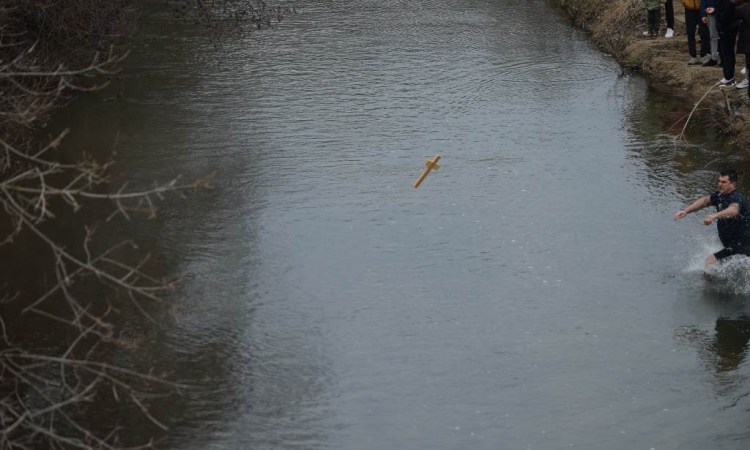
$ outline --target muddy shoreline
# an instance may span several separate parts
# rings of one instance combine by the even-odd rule
[[[660,37],[651,39],[641,34],[648,29],[642,0],[552,0],[552,4],[562,9],[571,19],[576,26],[587,31],[596,45],[602,50],[614,56],[624,69],[636,71],[647,76],[655,89],[683,97],[694,104],[701,101],[701,108],[710,107],[725,125],[730,142],[734,145],[744,147],[750,144],[750,100],[746,89],[714,87],[722,75],[721,69],[716,67],[688,66],[687,38],[685,33],[684,8],[679,0],[674,0],[675,18],[675,36],[670,39],[664,37],[664,14],[662,10],[662,32]],[[743,55],[737,55],[736,76],[739,81],[743,76],[739,73],[745,62]]]

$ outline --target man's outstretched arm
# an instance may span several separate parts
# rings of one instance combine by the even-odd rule
[[[719,212],[706,216],[703,221],[705,225],[711,225],[712,222],[717,219],[723,219],[735,217],[739,214],[739,205],[736,203],[731,204],[725,209]]]
[[[683,218],[690,213],[697,211],[706,207],[710,205],[710,197],[706,196],[699,199],[695,201],[687,207],[677,212],[673,216],[674,220],[678,220]]]

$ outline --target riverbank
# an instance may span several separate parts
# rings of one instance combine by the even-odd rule
[[[662,36],[666,28],[662,10],[662,35],[654,40],[641,34],[648,29],[642,0],[553,0],[555,4],[563,8],[577,26],[589,32],[594,42],[604,51],[613,55],[624,68],[640,72],[648,76],[658,88],[685,96],[694,103],[701,101],[701,107],[712,108],[735,145],[742,146],[750,144],[750,102],[747,89],[724,88],[714,87],[723,74],[720,67],[688,66],[687,38],[685,33],[684,8],[679,0],[674,0],[675,18],[675,37],[668,39]],[[737,55],[736,78],[741,81],[740,69],[744,66],[744,55]]]

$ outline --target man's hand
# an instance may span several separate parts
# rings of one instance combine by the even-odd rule
[[[675,221],[683,218],[688,215],[687,211],[683,210],[680,210],[673,215],[673,218]]]
[[[703,220],[704,225],[706,225],[707,226],[712,224],[715,219],[714,215],[707,215]]]
[[[714,7],[707,7],[706,9],[706,13],[709,14],[709,15],[714,13],[715,9]]]

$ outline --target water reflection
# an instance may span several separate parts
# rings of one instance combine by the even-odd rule
[[[735,319],[721,318],[717,320],[715,330],[715,336],[713,341],[713,345],[717,357],[716,362],[716,373],[722,373],[737,370],[746,359],[748,348],[748,341],[750,341],[750,316],[742,316]]]
[[[643,85],[644,102],[640,107],[629,109],[627,126],[633,137],[629,149],[633,158],[643,164],[644,176],[648,181],[647,186],[658,198],[676,198],[686,201],[702,196],[715,189],[717,172],[726,167],[734,167],[740,174],[740,187],[746,190],[750,185],[750,161],[745,156],[744,150],[730,142],[723,124],[723,112],[720,106],[710,105],[700,107],[694,111],[692,102],[682,93],[671,90],[665,86],[653,88]]]
[[[266,197],[258,182],[257,171],[263,156],[246,152],[248,142],[230,142],[213,135],[193,132],[196,120],[212,120],[212,112],[234,101],[233,95],[213,96],[210,92],[211,78],[199,76],[201,70],[214,71],[216,56],[210,44],[195,29],[173,24],[158,14],[148,16],[155,22],[145,22],[140,44],[129,60],[124,76],[125,97],[117,102],[104,102],[111,92],[80,97],[57,117],[53,129],[44,130],[41,140],[68,126],[73,131],[63,144],[73,157],[83,151],[103,162],[115,151],[117,160],[109,188],[116,191],[127,176],[129,190],[181,175],[186,181],[221,167],[221,175],[213,189],[169,196],[158,204],[157,220],[104,220],[111,211],[108,206],[87,208],[58,220],[62,225],[50,231],[66,247],[79,248],[83,231],[81,223],[100,224],[93,252],[129,237],[139,245],[130,255],[152,255],[144,271],[156,279],[182,277],[179,289],[167,299],[167,305],[143,305],[152,322],[131,305],[119,306],[114,323],[124,326],[125,336],[138,347],[99,346],[102,360],[138,371],[156,373],[188,386],[180,394],[152,402],[150,412],[170,428],[167,442],[175,448],[185,448],[187,442],[201,449],[225,428],[226,416],[238,417],[262,405],[267,389],[258,401],[257,390],[274,383],[281,373],[295,371],[282,363],[267,364],[286,344],[269,349],[261,319],[254,312],[268,287],[257,281],[263,278],[260,254],[254,253],[258,239],[258,216]],[[20,290],[28,298],[44,292],[55,281],[51,256],[39,251],[39,246],[22,240],[14,247],[3,247],[4,268],[0,285],[6,280],[10,291]],[[168,434],[144,418],[138,409],[112,403],[103,394],[92,407],[78,412],[92,428],[106,435],[115,425],[129,429],[122,441],[133,446]],[[20,336],[52,353],[61,353],[74,339],[78,331],[58,328],[47,319],[29,316],[7,318],[12,336]],[[101,293],[95,280],[74,285],[95,305],[101,305],[112,292]],[[306,384],[292,376],[285,392],[294,392],[293,386]],[[294,416],[295,403],[289,401],[284,416]],[[208,92],[202,101],[193,101],[192,92]],[[60,298],[51,298],[52,307],[66,307]],[[291,345],[290,356],[307,347]],[[302,365],[306,357],[299,357],[295,363]],[[117,411],[105,417],[101,411]],[[308,347],[306,354],[315,355]]]
[[[743,314],[732,318],[722,317],[716,320],[713,332],[694,327],[683,327],[676,330],[677,341],[684,341],[697,351],[698,356],[709,372],[713,374],[713,384],[717,394],[728,398],[729,402],[724,408],[730,408],[734,407],[750,394],[748,390],[748,374],[743,370],[747,365],[748,345],[750,341],[750,315]]]

